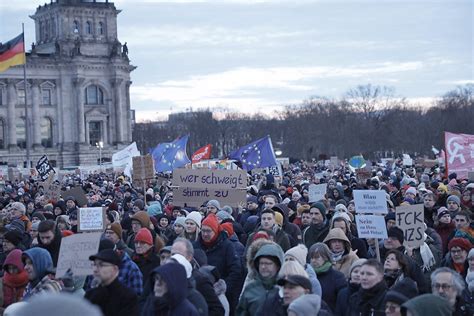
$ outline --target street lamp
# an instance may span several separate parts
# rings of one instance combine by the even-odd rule
[[[99,160],[100,172],[102,172],[102,150],[104,143],[103,145],[103,141],[98,141],[100,142],[96,142],[96,146],[99,150]]]
[[[279,149],[278,148],[275,152],[275,155],[278,156],[282,155],[282,151]]]

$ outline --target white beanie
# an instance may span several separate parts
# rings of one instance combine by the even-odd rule
[[[343,204],[338,204],[337,206],[336,204],[335,211],[336,212],[343,212],[347,213],[348,212],[347,207]]]
[[[296,246],[287,250],[284,256],[285,258],[288,257],[292,257],[304,267],[306,263],[307,253],[308,255],[308,250],[306,246],[302,244],[300,244]]]
[[[175,260],[181,265],[185,268],[187,279],[188,279],[191,277],[192,273],[192,266],[191,264],[183,255],[179,254],[175,254],[170,257]]]
[[[191,220],[196,223],[196,224],[199,228],[201,227],[202,215],[197,211],[191,211],[186,217],[186,221],[189,220]]]
[[[332,218],[333,223],[335,219],[338,218],[343,218],[345,219],[347,223],[351,223],[352,221],[349,216],[348,213],[342,211],[339,211],[335,212]]]
[[[417,193],[416,189],[417,188],[411,187],[407,189],[405,193],[406,194],[410,194],[408,193],[412,194],[416,196]]]

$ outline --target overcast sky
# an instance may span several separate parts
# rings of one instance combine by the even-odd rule
[[[460,84],[474,83],[473,57],[474,1],[470,0],[343,0],[117,0],[115,6],[123,11],[118,16],[119,41],[128,43],[130,61],[138,67],[132,74],[131,101],[139,119],[163,118],[168,113],[204,107],[227,107],[232,110],[269,114],[285,105],[299,103],[313,96],[341,97],[347,90],[361,84],[369,83],[394,87],[398,95],[417,100],[438,97]],[[27,16],[34,13],[37,5],[50,1],[26,0],[0,0],[0,41],[8,40],[21,32],[21,22],[25,22],[27,44],[34,41],[34,22]]]

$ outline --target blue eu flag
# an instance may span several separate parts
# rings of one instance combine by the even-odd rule
[[[152,151],[152,155],[155,163],[155,172],[170,172],[177,168],[182,167],[191,162],[188,157],[186,153],[186,147],[189,136],[190,135],[186,135],[170,143],[161,143]]]
[[[277,165],[276,159],[271,141],[270,136],[265,137],[244,146],[231,153],[229,156],[230,159],[236,160],[240,162],[244,170],[251,170],[255,168],[262,168],[269,167]]]

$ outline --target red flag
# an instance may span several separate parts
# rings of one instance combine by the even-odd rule
[[[192,161],[192,163],[196,163],[203,159],[210,159],[211,156],[212,146],[213,145],[209,144],[199,149],[193,154],[191,159]]]
[[[445,163],[446,169],[448,174],[455,172],[459,179],[468,179],[468,173],[474,170],[474,135],[462,134],[457,134],[453,133],[445,132],[445,148],[446,158]]]

